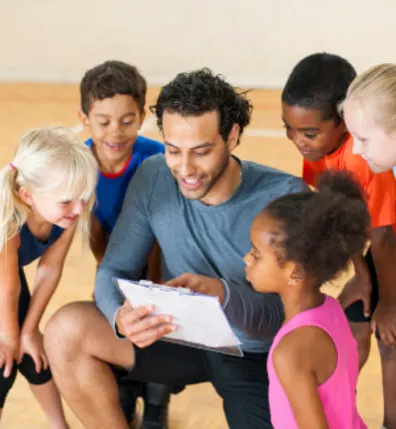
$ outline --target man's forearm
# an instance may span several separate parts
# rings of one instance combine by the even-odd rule
[[[122,306],[124,299],[117,287],[114,280],[115,273],[109,269],[99,267],[96,276],[96,280],[94,294],[95,301],[100,311],[102,312],[109,322],[113,329],[115,329],[115,319],[118,309]]]

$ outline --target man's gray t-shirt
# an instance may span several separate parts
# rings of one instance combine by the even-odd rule
[[[156,155],[145,161],[139,168],[129,186],[121,214],[111,235],[104,259],[97,272],[95,291],[95,299],[99,308],[114,328],[116,314],[124,299],[113,282],[114,277],[138,279],[147,260],[156,239],[161,249],[163,276],[165,282],[187,272],[222,279],[225,287],[224,311],[242,345],[243,350],[253,352],[266,352],[283,319],[283,307],[277,294],[264,294],[255,292],[245,278],[245,266],[242,258],[251,250],[250,229],[253,219],[270,201],[288,193],[304,191],[307,187],[301,179],[262,165],[241,160],[241,184],[228,201],[214,206],[206,206],[198,200],[189,200],[183,197],[175,180],[166,164],[164,155]]]

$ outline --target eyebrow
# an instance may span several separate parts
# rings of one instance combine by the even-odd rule
[[[216,144],[212,142],[205,142],[203,143],[188,149],[193,150],[199,149],[212,147]],[[178,146],[166,141],[163,143],[167,146],[177,149],[179,149],[179,147]]]
[[[112,115],[101,113],[97,113],[93,115],[96,117],[102,117],[106,118],[111,116]],[[121,116],[121,119],[126,117],[129,116],[134,116],[135,118],[136,114],[135,112],[129,112]]]
[[[299,128],[296,130],[301,131],[320,131],[320,128],[316,127],[301,127],[303,128]],[[282,116],[282,121],[283,121],[285,125],[291,128],[290,126]]]

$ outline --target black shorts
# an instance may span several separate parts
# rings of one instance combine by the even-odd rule
[[[363,304],[362,300],[355,302],[345,309],[345,313],[349,321],[350,322],[359,323],[370,322],[373,314],[377,306],[379,298],[378,280],[372,255],[370,247],[365,256],[365,260],[367,264],[369,272],[372,285],[371,305],[370,310],[370,316],[366,317],[363,310],[364,310]]]
[[[143,349],[135,347],[136,365],[130,372],[123,371],[124,377],[121,381],[131,380],[145,382],[152,382],[170,385],[187,385],[205,382],[211,382],[218,394],[222,397],[224,410],[230,429],[272,429],[269,410],[268,397],[267,353],[245,353],[245,357],[235,357],[165,342],[159,341],[151,346]],[[205,416],[202,416],[201,427],[209,427],[205,422]]]
[[[52,379],[50,369],[40,371],[38,374],[35,369],[35,365],[33,359],[28,355],[25,354],[20,364],[14,364],[11,374],[8,378],[3,377],[4,367],[0,369],[0,409],[3,408],[7,395],[14,383],[18,371],[25,377],[30,384],[39,385],[44,384]],[[19,272],[21,290],[19,298],[18,316],[19,322],[19,326],[21,327],[26,317],[30,302],[30,294],[24,271],[20,267]]]

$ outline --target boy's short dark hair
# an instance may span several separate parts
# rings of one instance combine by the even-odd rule
[[[342,119],[338,112],[338,106],[345,97],[349,86],[355,77],[356,72],[353,66],[345,59],[336,55],[325,53],[316,53],[302,59],[293,69],[287,81],[282,93],[282,102],[292,106],[296,106],[320,111],[322,116],[323,120],[336,120],[339,124]]]
[[[246,96],[246,92],[242,93],[237,91],[228,83],[224,79],[221,75],[215,75],[207,68],[191,72],[178,74],[172,81],[162,88],[155,106],[151,106],[150,110],[157,115],[157,123],[160,129],[162,129],[162,121],[164,112],[177,113],[183,116],[199,116],[212,111],[218,111],[220,118],[220,133],[224,141],[226,141],[232,128],[235,123],[239,125],[241,134],[250,121],[251,117],[252,105]]]
[[[112,97],[118,94],[125,95],[130,95],[136,102],[140,111],[143,112],[146,100],[146,94],[147,86],[146,81],[136,67],[121,61],[109,60],[90,69],[86,72],[80,84],[80,95],[81,109],[84,114],[88,115],[93,102],[96,100],[101,100]]]

